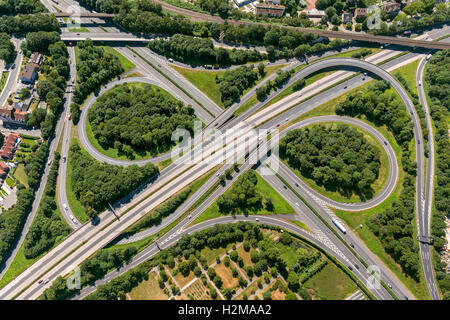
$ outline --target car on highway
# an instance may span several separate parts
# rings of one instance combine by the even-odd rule
[[[50,166],[52,164],[52,160],[51,158],[48,162],[48,166]]]
[[[344,89],[347,89],[348,86],[346,85],[345,84]]]
[[[352,243],[350,243],[350,245],[353,249],[354,248],[354,244]]]
[[[66,203],[64,203],[63,206],[64,210],[68,211],[68,207]]]
[[[356,264],[354,265],[356,269],[359,269],[359,266]]]
[[[188,215],[188,219],[191,219],[192,215]]]
[[[38,284],[41,284],[43,281],[43,279],[42,279],[38,281]]]
[[[47,284],[49,281],[49,279],[46,279],[44,282],[44,284]]]
[[[170,58],[167,60],[171,63],[173,63],[175,61],[171,58]]]
[[[364,72],[364,76],[367,76],[367,72]]]
[[[421,86],[422,85],[422,81],[420,80],[419,79],[418,85]]]
[[[77,223],[77,222],[74,216],[73,215],[69,215],[69,216],[73,223]]]
[[[79,34],[81,33],[76,33],[77,36],[81,35]]]
[[[296,185],[294,186],[299,187],[299,184],[297,183],[294,184]]]
[[[426,58],[426,60],[428,60],[433,56],[430,54],[428,54]]]
[[[391,290],[392,288],[392,287],[390,283],[387,283],[387,285]]]
[[[67,161],[66,160],[66,156],[63,156],[63,162]]]
[[[256,218],[255,221],[259,222],[260,221],[259,218]]]
[[[365,79],[365,77],[363,77],[362,80],[363,82]]]
[[[68,115],[68,120],[71,120],[71,114]]]
[[[281,124],[277,124],[276,127],[279,127],[280,125]]]

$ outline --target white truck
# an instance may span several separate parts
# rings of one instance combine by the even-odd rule
[[[342,223],[338,220],[335,218],[333,219],[332,220],[332,221],[336,226],[339,230],[345,234],[346,234],[346,229]]]

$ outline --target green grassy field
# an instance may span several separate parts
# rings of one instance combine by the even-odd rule
[[[224,109],[224,106],[221,100],[221,94],[219,90],[219,85],[215,82],[216,75],[219,76],[223,75],[226,71],[201,71],[183,68],[175,66],[170,66],[173,68],[183,76],[215,102],[219,106]],[[266,73],[264,77],[266,77],[276,72],[286,65],[277,65],[275,66],[270,66],[265,69]],[[255,85],[263,79],[264,78],[259,78]]]
[[[2,92],[3,88],[6,83],[7,79],[8,79],[9,71],[5,71],[7,72],[2,72],[1,78],[0,81],[0,93]]]
[[[22,184],[27,187],[28,187],[27,176],[24,170],[24,163],[23,165],[22,163],[18,165],[14,172],[13,177],[17,180]]]
[[[258,210],[254,212],[250,212],[249,214],[265,215],[280,214],[291,214],[295,213],[294,209],[290,206],[284,198],[276,191],[258,174],[257,175],[258,181],[256,185],[257,190],[261,192],[264,196],[272,198],[274,207],[274,211],[268,211],[264,208]],[[195,220],[193,224],[198,223],[211,219],[216,218],[221,216],[222,214],[219,210],[218,204],[216,200],[212,205]],[[230,192],[230,189],[225,192]]]
[[[69,30],[69,32],[90,32],[87,28],[83,27],[70,27]]]
[[[351,294],[359,289],[355,283],[340,269],[335,265],[333,263],[329,262],[324,268],[311,278],[306,281],[304,285],[305,287],[313,289],[315,293],[317,298],[328,300],[343,300]]]

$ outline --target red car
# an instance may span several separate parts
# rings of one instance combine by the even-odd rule
[[[69,114],[68,116],[68,120],[71,120],[71,115]]]
[[[281,124],[277,124],[276,127],[279,127],[280,125]]]
[[[75,34],[79,36],[81,34],[79,33]]]
[[[42,279],[38,281],[38,284],[40,284],[44,281]]]

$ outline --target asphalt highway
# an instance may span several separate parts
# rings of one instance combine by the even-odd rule
[[[83,228],[78,229],[79,235],[86,233],[92,236],[84,238],[85,242],[81,246],[81,248],[68,255],[62,262],[58,255],[52,255],[52,252],[62,247],[67,245],[67,239],[41,259],[40,261],[29,268],[12,282],[0,291],[0,295],[6,294],[10,297],[21,290],[31,284],[31,287],[24,292],[19,298],[25,298],[36,297],[44,290],[46,286],[37,286],[36,283],[30,283],[29,279],[23,281],[15,288],[11,287],[14,283],[16,284],[29,273],[36,269],[38,264],[42,264],[53,265],[56,261],[60,261],[57,266],[52,269],[47,277],[51,280],[55,279],[58,274],[63,274],[68,267],[78,264],[91,254],[108,243],[123,230],[134,222],[138,220],[142,204],[139,205],[126,214],[120,221],[116,221],[110,216],[103,219],[107,213],[102,214],[99,226],[100,232],[95,232],[87,228]],[[164,179],[154,184],[163,186],[142,203],[145,204],[151,201],[152,205],[146,208],[148,210],[155,207],[160,203],[168,198],[178,189],[184,187],[209,170],[213,167],[215,163],[209,165],[201,163],[193,166],[190,170],[186,165],[180,165],[182,166],[173,173],[178,177],[168,183],[163,183]],[[389,74],[378,67],[365,62],[353,59],[326,59],[309,66],[317,65],[321,65],[325,68],[335,65],[358,65],[362,68],[374,72],[392,83],[395,89],[404,93],[403,89]],[[248,122],[256,125],[266,121],[278,113],[268,108],[262,110],[263,115],[257,114],[251,117]],[[46,268],[39,268],[41,273],[45,273]],[[178,188],[172,189],[175,184]],[[44,258],[50,256],[52,257],[44,260]],[[67,253],[72,251],[62,251]]]
[[[423,215],[421,219],[418,219],[418,235],[429,237],[430,235],[430,223],[432,211],[433,191],[434,182],[435,152],[432,120],[430,116],[430,111],[423,86],[424,80],[424,72],[427,61],[426,56],[420,61],[416,75],[416,82],[420,103],[424,111],[428,132],[428,152],[425,185],[425,200],[419,205],[423,205]],[[439,290],[437,289],[435,277],[433,270],[432,255],[432,246],[426,243],[419,242],[422,264],[427,285],[430,295],[433,300],[439,300],[440,298]]]

